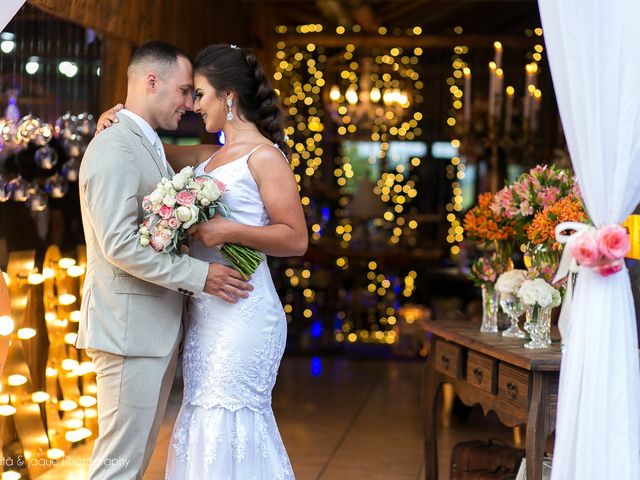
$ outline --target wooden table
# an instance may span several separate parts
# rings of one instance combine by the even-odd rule
[[[493,409],[502,423],[510,427],[527,423],[526,445],[527,473],[528,480],[542,480],[542,464],[546,439],[553,431],[555,426],[561,353],[559,341],[555,341],[549,349],[533,350],[524,348],[522,339],[505,338],[496,334],[480,333],[478,326],[465,321],[430,321],[425,323],[427,331],[431,333],[431,347],[426,365],[423,393],[424,431],[424,443],[427,480],[438,480],[437,443],[436,439],[437,402],[442,383],[453,384],[456,393],[465,405],[481,404],[485,414]],[[552,337],[557,337],[556,331]]]

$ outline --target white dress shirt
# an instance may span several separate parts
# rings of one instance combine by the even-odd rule
[[[120,112],[126,115],[133,120],[134,120],[150,143],[154,146],[163,163],[164,171],[165,176],[169,176],[169,168],[168,164],[162,143],[158,134],[148,123],[145,119],[133,112],[123,108]]]

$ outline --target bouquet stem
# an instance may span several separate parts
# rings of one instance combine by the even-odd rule
[[[233,267],[240,272],[244,279],[247,280],[252,275],[263,260],[262,254],[258,251],[249,247],[233,244],[226,243],[221,247],[221,252],[226,260],[230,262]]]

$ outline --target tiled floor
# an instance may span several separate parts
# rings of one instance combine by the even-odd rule
[[[275,415],[298,480],[423,480],[424,474],[421,434],[420,391],[423,361],[357,360],[290,357],[283,361],[273,399]],[[474,438],[499,437],[509,441],[512,431],[499,425],[495,418],[484,419],[475,409],[470,420],[463,424],[454,420],[451,428],[441,428],[439,432],[439,463],[442,480],[448,480],[448,459],[451,446],[459,441]],[[163,478],[165,460],[172,425],[179,408],[180,394],[177,381],[151,463],[144,480],[159,480]],[[84,480],[87,474],[81,466],[61,465],[38,478],[42,480]],[[88,455],[90,446],[75,450],[75,456]]]

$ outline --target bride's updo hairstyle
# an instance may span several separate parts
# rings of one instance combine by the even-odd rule
[[[224,44],[216,44],[207,47],[199,53],[193,64],[194,73],[204,76],[221,97],[227,90],[236,92],[235,102],[240,116],[244,120],[254,123],[263,135],[278,145],[287,156],[290,151],[284,136],[285,119],[279,105],[279,99],[264,71],[252,50]]]

